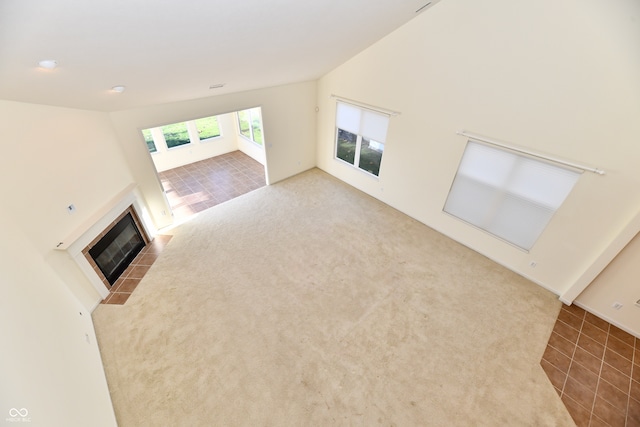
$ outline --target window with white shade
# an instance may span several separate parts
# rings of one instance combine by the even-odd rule
[[[490,233],[524,250],[530,250],[549,222],[552,216],[565,200],[580,176],[578,171],[469,140],[444,207],[444,211],[466,222]]]
[[[336,127],[336,145],[335,158],[350,164],[374,176],[378,176],[382,159],[389,121],[389,115],[343,102],[337,102]]]

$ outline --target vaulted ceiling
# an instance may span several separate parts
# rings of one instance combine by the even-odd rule
[[[284,0],[180,0],[0,0],[0,99],[103,111],[114,111],[316,79],[432,6],[420,10],[430,0],[324,0],[316,1]],[[55,59],[59,65],[54,70],[44,70],[36,66],[39,60]],[[114,93],[111,88],[118,85],[126,86],[124,93]]]

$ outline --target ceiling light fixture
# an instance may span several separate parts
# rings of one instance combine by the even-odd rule
[[[53,69],[57,67],[57,61],[55,60],[49,59],[51,60],[42,60],[38,62],[38,66],[41,68],[48,69]]]
[[[221,88],[225,86],[225,83],[219,83],[221,84],[217,84],[211,85],[210,84],[209,89],[214,89]]]
[[[125,91],[125,86],[119,85],[117,86],[112,87],[112,91],[117,93],[121,93]]]

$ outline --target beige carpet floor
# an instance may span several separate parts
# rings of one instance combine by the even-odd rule
[[[213,208],[173,230],[173,238],[124,306],[99,305],[93,316],[116,415],[120,426],[572,426],[573,422],[539,364],[561,304],[554,295],[399,212],[315,169],[276,184],[265,187]]]

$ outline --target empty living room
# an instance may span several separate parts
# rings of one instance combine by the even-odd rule
[[[168,2],[3,0],[0,4],[0,136],[6,151],[0,159],[0,176],[6,185],[0,214],[6,235],[0,244],[2,277],[0,305],[0,425],[63,426],[640,426],[640,291],[637,285],[640,232],[640,4],[637,0],[532,2],[499,0],[322,1]]]

